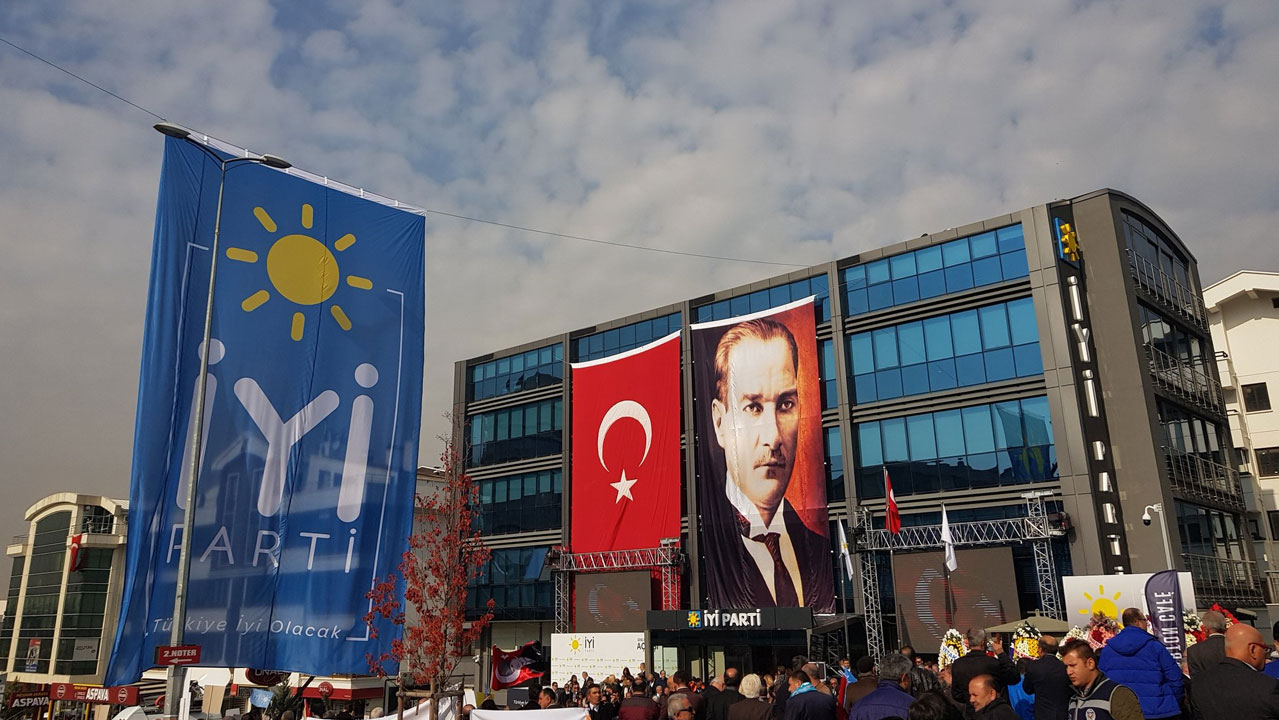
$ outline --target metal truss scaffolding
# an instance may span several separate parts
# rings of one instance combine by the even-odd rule
[[[1051,528],[1043,498],[1053,493],[1040,491],[1022,494],[1028,507],[1026,517],[950,524],[951,539],[955,546],[1003,545],[1029,541],[1032,546],[1042,614],[1063,620],[1062,603],[1058,589],[1050,540],[1063,532]],[[878,573],[878,554],[882,552],[926,550],[942,548],[941,525],[904,527],[895,535],[884,529],[872,529],[870,508],[861,507],[855,515],[855,551],[859,554],[868,654],[877,660],[885,653],[885,645]]]
[[[572,576],[576,573],[618,572],[636,570],[657,570],[661,575],[661,610],[678,609],[680,601],[680,576],[684,562],[684,553],[676,539],[663,539],[659,548],[579,553],[571,553],[562,547],[553,548],[547,559],[553,575],[555,595],[555,614],[554,633],[572,632]]]

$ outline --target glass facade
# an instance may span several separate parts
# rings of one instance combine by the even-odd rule
[[[846,315],[852,316],[1028,276],[1028,270],[1022,226],[1017,224],[844,269],[841,274],[841,284],[844,294]]]
[[[548,546],[497,549],[493,550],[489,561],[469,584],[467,596],[467,612],[469,617],[477,617],[485,612],[486,603],[490,598],[495,602],[494,620],[549,620],[553,611],[553,588],[549,572],[544,567]]]
[[[25,556],[20,555],[14,558],[7,598],[7,610],[4,614],[3,621],[0,625],[0,647],[4,655],[4,665],[0,668],[0,672],[9,667],[8,662],[11,656],[11,640],[13,636],[14,620],[18,606],[19,594],[23,572],[25,567]]]
[[[477,414],[470,418],[470,468],[522,459],[539,457],[560,453],[562,448],[562,421],[563,401],[557,398],[534,403]]]
[[[1023,377],[1041,375],[1043,371],[1033,302],[1029,297],[854,334],[848,337],[848,354],[856,402],[865,403]]]
[[[97,654],[77,658],[74,652],[77,638],[92,638],[97,640],[100,653],[102,631],[107,598],[113,550],[108,548],[88,548],[81,551],[83,558],[79,569],[69,574],[55,672],[61,674],[95,674],[97,667]]]
[[[819,373],[821,380],[821,394],[822,410],[828,410],[838,407],[839,400],[838,393],[838,379],[837,375],[834,348],[834,341],[830,339],[818,340]]]
[[[845,471],[842,450],[842,434],[838,426],[823,428],[827,490],[827,503],[840,501],[846,499],[846,493],[844,485],[844,477]]]
[[[827,276],[824,274],[700,306],[693,309],[694,322],[705,322],[730,318],[771,309],[812,295],[816,296],[817,318],[818,323],[829,321],[831,316],[829,297],[829,284]]]
[[[563,380],[563,345],[556,344],[516,355],[471,366],[468,387],[468,399],[475,401],[556,384]]]
[[[677,331],[682,327],[681,314],[677,312],[666,316],[643,321],[577,338],[573,340],[574,362],[583,362],[602,358],[637,348]]]
[[[71,515],[70,511],[53,513],[39,520],[36,524],[16,655],[15,671],[47,673],[53,648],[54,631],[58,613],[58,601],[66,565],[67,539],[70,533]]]
[[[855,429],[860,463],[857,476],[858,498],[882,498],[885,494],[881,472],[887,466],[896,498],[921,493],[1015,485],[1057,478],[1057,466],[1047,397],[1031,398],[914,415],[858,424]]]
[[[556,469],[477,481],[479,488],[481,508],[480,520],[482,533],[486,535],[496,535],[561,528],[562,484],[562,470]]]
[[[1204,556],[1214,556],[1221,559],[1236,560],[1246,559],[1236,514],[1176,500],[1177,523],[1184,552]]]
[[[1216,423],[1193,414],[1176,405],[1158,398],[1156,405],[1164,432],[1167,446],[1183,453],[1193,454],[1218,464],[1225,464],[1225,457],[1222,447],[1222,428]]]

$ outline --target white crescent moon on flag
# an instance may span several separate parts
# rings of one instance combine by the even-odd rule
[[[597,452],[602,468],[609,470],[603,456],[604,444],[608,431],[615,422],[624,418],[631,418],[639,422],[645,433],[645,444],[644,451],[640,464],[644,462],[651,445],[652,430],[650,417],[643,405],[633,400],[621,400],[615,404],[605,413],[597,432]]]
[[[500,681],[504,683],[511,683],[517,680],[523,667],[531,663],[525,658],[513,658],[498,662],[495,673]]]

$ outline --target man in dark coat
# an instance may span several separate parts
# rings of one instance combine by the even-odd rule
[[[748,674],[742,680],[738,690],[744,698],[729,707],[727,715],[728,720],[771,720],[772,707],[763,697],[765,690],[760,676],[756,674]]]
[[[1034,695],[1034,720],[1064,720],[1067,716],[1069,702],[1073,693],[1072,686],[1063,663],[1057,656],[1058,642],[1053,636],[1044,635],[1039,640],[1040,657],[1026,664],[1022,689],[1028,694]]]
[[[642,679],[635,679],[632,684],[632,693],[619,704],[618,709],[618,720],[660,720],[663,711],[649,695],[647,683]]]
[[[789,692],[783,720],[836,720],[836,703],[833,695],[820,692],[814,686],[809,675],[802,670],[792,671],[789,681]]]
[[[990,675],[983,674],[975,677],[970,681],[969,689],[970,702],[974,710],[973,715],[974,720],[1021,720],[1007,699],[1002,696],[998,682]]]
[[[741,679],[740,671],[736,668],[727,668],[722,676],[724,688],[707,699],[706,713],[707,720],[727,720],[728,707],[743,699],[743,695],[739,691]]]
[[[705,699],[699,694],[692,691],[689,686],[691,677],[687,670],[679,670],[671,675],[670,682],[672,689],[667,700],[669,708],[670,700],[677,696],[686,698],[690,704],[690,708],[693,714],[693,720],[705,720]]]
[[[591,682],[584,690],[585,704],[590,720],[616,720],[617,714],[616,706],[612,703],[604,701],[600,685]]]
[[[790,681],[789,674],[779,672],[779,676],[775,688],[773,708],[773,719],[778,720],[784,718],[786,702],[790,693]],[[791,674],[795,671],[801,671],[808,662],[808,658],[803,655],[797,655],[792,658]]]
[[[849,712],[849,720],[882,720],[895,717],[906,718],[915,699],[904,687],[909,683],[909,673],[913,665],[908,657],[895,653],[890,653],[880,659],[878,670],[879,682],[877,688],[858,701]]]
[[[1020,674],[1015,666],[1007,661],[989,656],[986,651],[987,643],[987,632],[980,628],[971,628],[966,633],[970,652],[954,661],[950,666],[952,679],[951,690],[952,698],[963,707],[970,702],[969,685],[972,679],[980,675],[988,675],[995,679],[1000,693],[1009,685],[1015,684],[1020,681]]]
[[[1223,613],[1216,611],[1208,611],[1201,617],[1201,623],[1207,636],[1204,640],[1193,645],[1186,651],[1186,657],[1189,670],[1189,674],[1192,678],[1203,671],[1213,668],[1225,659],[1225,643],[1226,621]]]
[[[1235,624],[1224,634],[1224,650],[1226,658],[1215,666],[1193,676],[1191,680],[1194,691],[1191,695],[1194,715],[1202,720],[1279,720],[1279,683],[1259,671],[1264,667],[1268,650],[1259,631],[1249,625]]]

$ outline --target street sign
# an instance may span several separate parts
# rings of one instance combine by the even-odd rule
[[[195,645],[185,645],[181,646],[156,646],[154,664],[159,666],[174,665],[193,665],[199,663],[201,656],[201,646]]]
[[[91,704],[126,705],[136,705],[138,700],[138,688],[134,686],[104,687],[91,686],[68,683],[51,683],[48,696],[51,700],[83,702]]]

